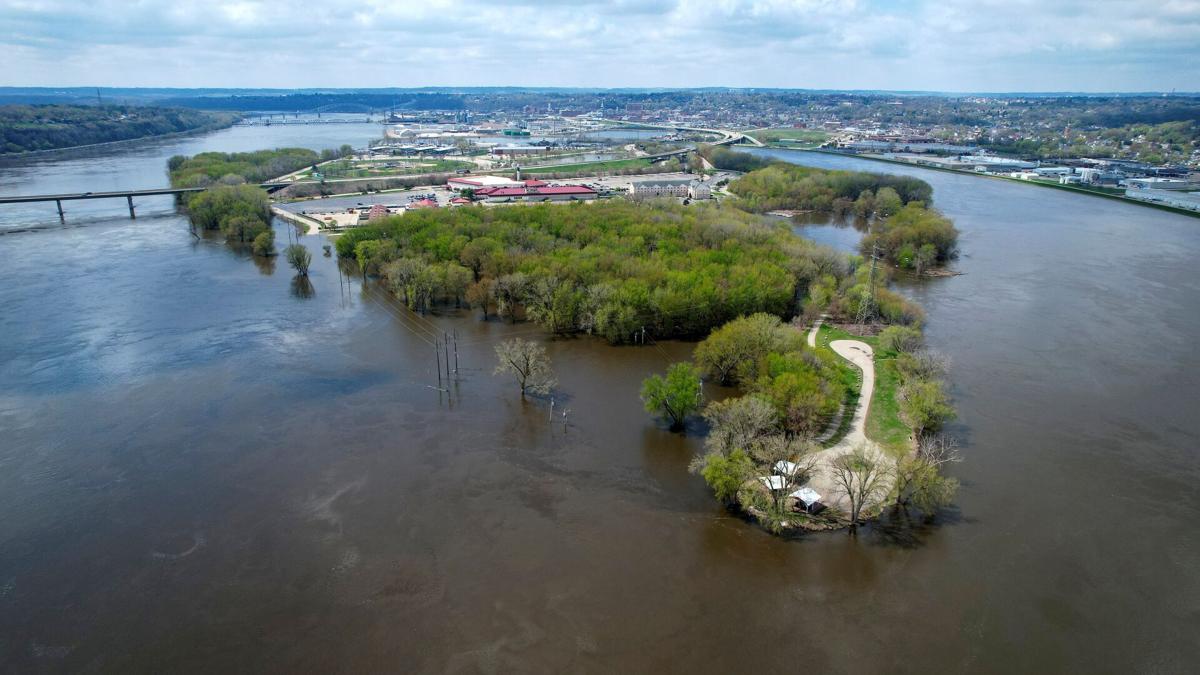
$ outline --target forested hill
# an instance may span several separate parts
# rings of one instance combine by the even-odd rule
[[[0,105],[0,154],[57,149],[156,136],[182,132],[215,129],[230,125],[238,118],[232,113],[216,113],[183,109],[114,105],[106,106],[44,105]]]

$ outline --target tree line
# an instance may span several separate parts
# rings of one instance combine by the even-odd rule
[[[920,179],[882,174],[825,170],[782,163],[775,163],[747,174],[732,182],[729,189],[738,196],[738,207],[754,212],[788,209],[828,212],[835,218],[855,217],[869,222],[869,233],[860,241],[863,255],[878,255],[896,266],[921,272],[950,260],[956,253],[958,232],[951,221],[928,205],[932,195],[932,187]]]
[[[414,310],[427,310],[439,303],[471,304],[485,316],[496,315],[505,320],[529,319],[556,333],[584,332],[599,335],[614,343],[630,342],[647,332],[654,338],[700,336],[735,317],[763,312],[786,317],[801,311],[820,312],[844,292],[864,296],[860,259],[850,259],[793,234],[789,228],[730,207],[711,204],[684,206],[666,202],[640,203],[616,200],[591,204],[527,205],[519,208],[418,210],[351,230],[337,238],[338,256],[355,260],[366,275],[378,277]],[[919,320],[919,310],[897,297],[898,310],[891,315],[901,321]],[[833,280],[818,303],[809,299],[809,286],[824,280]],[[858,306],[853,298],[841,302],[848,310]]]
[[[321,162],[352,154],[353,148],[347,144],[336,150],[328,149],[318,152],[304,148],[282,148],[237,153],[207,152],[188,157],[177,154],[168,160],[168,169],[171,185],[175,187],[206,187],[214,185],[234,185],[244,183],[261,183]]]
[[[228,113],[214,113],[184,109],[114,105],[90,106],[89,105],[0,105],[0,154],[57,149],[193,131],[203,131],[230,126],[238,117]]]

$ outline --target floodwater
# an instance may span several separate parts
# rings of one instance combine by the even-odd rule
[[[554,400],[521,400],[511,380],[491,374],[496,340],[539,332],[454,312],[416,318],[321,255],[323,236],[299,237],[315,254],[310,284],[299,283],[282,261],[263,264],[215,240],[195,239],[167,203],[131,221],[119,217],[125,206],[77,206],[59,228],[52,208],[0,210],[5,227],[50,224],[50,229],[0,235],[0,655],[0,669],[11,672],[755,672],[1188,672],[1200,658],[1197,414],[1200,220],[1053,190],[806,153],[779,153],[807,164],[917,173],[934,185],[936,202],[963,229],[960,275],[903,288],[927,308],[931,344],[949,355],[966,461],[953,469],[964,484],[956,509],[923,526],[779,540],[722,511],[685,465],[702,446],[701,429],[674,435],[641,411],[636,392],[642,377],[688,355],[690,344],[616,348],[588,339],[547,341],[560,381]],[[0,191],[21,193],[159,186],[166,157],[202,150],[355,143],[347,126],[233,129],[195,138],[155,142],[96,157],[16,162],[0,169]],[[432,338],[444,330],[457,333],[458,374],[439,384]]]

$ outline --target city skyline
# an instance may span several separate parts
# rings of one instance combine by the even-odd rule
[[[376,2],[329,2],[297,13],[295,5],[277,2],[141,2],[135,8],[120,2],[73,3],[6,0],[0,3],[1,41],[9,66],[0,80],[2,86],[227,87],[260,88],[478,86],[640,88],[714,87],[952,92],[1159,92],[1200,90],[1200,71],[1192,66],[1200,55],[1200,1],[1176,0],[1145,7],[1115,2],[1007,2],[937,3],[920,0],[828,2],[581,2],[568,6],[534,0],[498,6],[482,2],[441,0],[412,5]]]

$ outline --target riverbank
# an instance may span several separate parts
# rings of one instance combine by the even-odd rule
[[[164,134],[155,134],[105,142],[67,146],[41,150],[14,152],[0,152],[0,165],[7,160],[15,160],[36,157],[54,157],[60,154],[62,159],[71,159],[71,152],[79,152],[97,149],[111,148],[115,149],[135,143],[151,140],[166,140],[201,135],[233,127],[241,117],[238,113],[231,113],[231,117],[227,121],[186,130]]]
[[[960,170],[914,163],[870,154],[854,154],[819,148],[807,149],[795,149],[795,150],[868,160],[954,174],[996,179],[1020,184],[1060,190],[1113,200],[1188,216],[1200,219],[1200,212],[1142,200],[1133,199],[1120,194],[1111,194],[1074,186],[1024,180],[1007,176]]]

